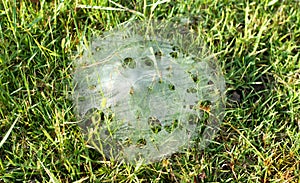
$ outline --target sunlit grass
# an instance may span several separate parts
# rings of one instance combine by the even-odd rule
[[[0,5],[0,155],[0,182],[76,182],[198,182],[300,182],[300,175],[300,57],[300,1],[272,1],[245,3],[234,0],[186,1],[118,1],[118,3],[97,0],[81,1],[60,0],[48,1],[9,1],[1,0]],[[107,30],[133,17],[144,18],[165,19],[176,16],[189,17],[200,31],[199,33],[222,67],[227,85],[227,97],[226,116],[219,132],[213,142],[204,150],[191,149],[187,154],[175,154],[168,159],[149,165],[130,165],[105,159],[96,151],[88,146],[84,140],[76,123],[71,97],[72,83],[72,61],[77,55],[78,47],[83,38],[89,39],[93,33]]]

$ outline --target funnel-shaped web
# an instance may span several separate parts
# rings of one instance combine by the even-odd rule
[[[214,60],[202,46],[198,35],[191,30],[188,24],[178,22],[160,23],[139,22],[124,25],[117,29],[107,32],[91,41],[90,45],[86,47],[83,56],[75,61],[74,84],[75,82],[74,99],[77,113],[82,122],[80,124],[88,142],[101,152],[107,158],[124,159],[130,162],[142,160],[146,163],[156,161],[175,152],[181,152],[192,146],[199,148],[204,148],[217,131],[223,116],[223,106],[225,86],[224,80]]]

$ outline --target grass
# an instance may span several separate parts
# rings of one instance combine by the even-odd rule
[[[1,0],[0,7],[0,182],[173,182],[300,182],[300,16],[300,2],[274,0],[243,2],[235,0],[167,1],[132,1],[122,0],[117,3],[104,0],[52,0],[29,1]],[[76,55],[80,41],[84,37],[88,38],[93,32],[107,30],[133,17],[163,19],[178,16],[188,17],[195,21],[195,25],[201,30],[200,34],[205,40],[210,50],[215,54],[226,78],[227,92],[226,116],[216,137],[206,150],[198,151],[194,149],[185,154],[175,154],[169,158],[150,165],[130,165],[104,160],[98,152],[88,147],[84,141],[77,125],[71,122],[76,122],[70,97],[72,86],[72,61]],[[87,8],[87,5],[99,7]]]

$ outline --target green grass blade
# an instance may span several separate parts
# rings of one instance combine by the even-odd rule
[[[1,141],[0,144],[0,149],[4,143],[5,143],[12,131],[12,130],[14,127],[17,121],[19,120],[20,116],[18,116],[13,123],[9,129],[4,137]]]

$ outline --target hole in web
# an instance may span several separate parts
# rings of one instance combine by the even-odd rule
[[[136,63],[133,58],[129,57],[125,58],[122,62],[122,67],[125,68],[129,68],[134,69],[136,67]]]
[[[164,128],[168,133],[172,133],[178,126],[179,121],[176,119],[171,123],[173,124],[169,125],[165,125]]]
[[[145,57],[143,58],[142,59],[143,63],[145,66],[152,67],[154,66],[154,64],[153,60],[149,59],[151,58]]]
[[[125,146],[129,146],[133,144],[131,139],[127,137],[127,139],[126,137],[123,141],[123,143]]]
[[[101,51],[102,48],[100,46],[96,46],[95,49],[95,51],[98,51],[96,52]]]
[[[189,73],[191,80],[192,78],[193,82],[198,83],[199,82],[199,78],[198,71],[193,69],[187,72]]]
[[[193,87],[191,87],[186,90],[188,94],[189,93],[197,93],[197,89]]]
[[[208,123],[208,120],[210,116],[211,109],[211,105],[212,105],[211,101],[207,100],[203,100],[205,101],[198,101],[196,105],[196,109],[197,109],[203,113],[203,117],[202,115],[200,122],[205,124]]]
[[[207,100],[198,100],[200,101],[196,101],[196,102],[199,107],[208,108],[212,105],[211,101]]]
[[[161,60],[162,54],[162,52],[160,51],[156,51],[155,53],[155,57],[157,60]]]
[[[197,105],[199,106],[199,109],[201,109],[205,111],[210,111],[210,108],[212,104],[211,101],[207,100],[202,100],[204,101],[197,101]]]
[[[174,51],[170,53],[170,56],[173,58],[178,58],[178,54],[179,55],[177,51]]]
[[[160,132],[162,128],[162,126],[159,120],[155,117],[149,117],[148,120],[148,125],[149,125],[152,132],[156,134]]]
[[[191,74],[190,76],[195,83],[197,83],[199,80],[198,75],[196,74]]]
[[[168,71],[172,71],[172,66],[169,66],[165,69]]]
[[[132,95],[134,94],[134,88],[132,86],[129,91],[129,94]]]
[[[91,90],[95,90],[96,89],[96,85],[91,85],[87,87],[89,88],[87,89]]]
[[[168,84],[169,89],[175,91],[175,85],[171,84]]]
[[[147,145],[147,143],[145,139],[143,138],[142,138],[138,140],[136,144],[136,146],[141,148]]]
[[[173,47],[172,45],[172,49],[173,51],[168,54],[173,58],[178,58],[179,56],[179,52],[178,51],[180,50],[179,47],[174,45]]]
[[[213,85],[214,83],[214,82],[210,80],[206,83],[209,85]]]
[[[174,45],[173,47],[172,45],[172,50],[175,51],[179,51],[180,50],[178,46]]]

